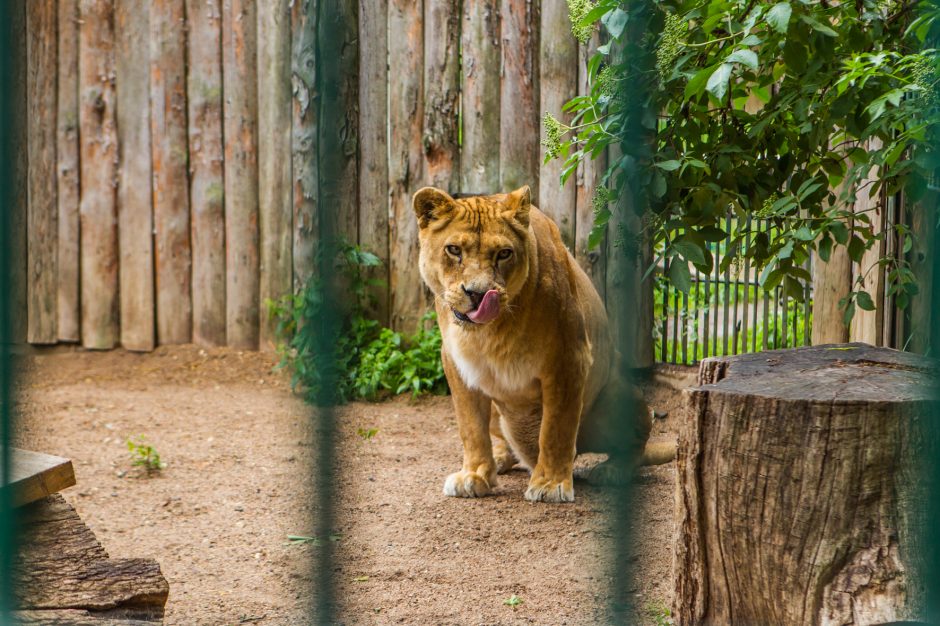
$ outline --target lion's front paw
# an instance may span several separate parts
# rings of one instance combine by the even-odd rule
[[[485,496],[490,493],[495,485],[495,481],[489,481],[478,473],[463,470],[452,474],[447,477],[443,490],[444,495],[448,496],[469,498]]]
[[[518,461],[513,453],[505,443],[501,442],[494,442],[493,447],[493,453],[496,466],[496,470],[498,474],[503,474],[509,472],[515,465]]]
[[[574,502],[574,492],[572,479],[556,480],[545,478],[537,478],[533,477],[524,495],[525,499],[534,502],[547,502],[551,503],[570,502]]]

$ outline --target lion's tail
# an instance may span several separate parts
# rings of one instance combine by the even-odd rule
[[[645,446],[640,461],[640,465],[644,466],[653,465],[661,465],[672,461],[676,456],[677,445],[674,440],[658,441],[648,440]]]

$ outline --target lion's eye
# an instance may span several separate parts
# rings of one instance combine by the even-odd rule
[[[511,257],[513,253],[513,250],[506,248],[508,249],[503,249],[498,252],[497,256],[497,260],[505,260]]]
[[[446,245],[445,250],[451,255],[457,257],[461,257],[461,250],[459,246],[453,245]]]

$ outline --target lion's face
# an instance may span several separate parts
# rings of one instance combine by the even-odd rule
[[[513,300],[525,283],[529,269],[529,222],[530,194],[527,186],[510,193],[453,200],[446,192],[427,186],[416,193],[413,202],[420,229],[420,271],[426,283],[438,299],[450,308],[456,321],[467,329],[477,328],[493,321],[506,314]]]

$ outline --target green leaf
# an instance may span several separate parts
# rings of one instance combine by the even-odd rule
[[[692,97],[700,95],[705,88],[711,76],[717,69],[719,65],[715,65],[701,70],[692,77],[687,84],[684,91],[684,99],[687,100]]]
[[[707,241],[712,242],[718,242],[724,240],[728,235],[725,231],[718,227],[709,225],[695,231]]]
[[[847,306],[844,312],[843,319],[843,323],[847,328],[850,324],[852,319],[853,319],[856,309],[854,302],[850,302]]]
[[[666,171],[673,171],[679,168],[682,163],[678,160],[666,160],[654,164],[655,166],[660,168]]]
[[[844,245],[848,242],[849,232],[845,224],[841,222],[837,221],[832,223],[831,223],[829,228],[837,243]]]
[[[680,240],[672,243],[672,248],[684,259],[692,262],[698,265],[705,265],[706,261],[703,249],[694,242],[687,240]]]
[[[604,16],[601,20],[613,38],[620,38],[627,23],[629,17],[627,13],[619,8],[617,8],[604,15]]]
[[[671,284],[676,288],[685,293],[689,293],[691,286],[691,275],[686,261],[680,261],[674,258],[669,267],[669,276]]]
[[[758,68],[758,57],[756,53],[751,50],[745,49],[738,49],[731,53],[725,60],[726,63],[739,63],[755,70]]]
[[[816,236],[808,227],[804,226],[796,230],[793,234],[793,238],[803,241],[811,241],[815,239]]]
[[[802,14],[800,19],[811,26],[816,31],[830,37],[838,37],[838,33],[828,26],[824,24],[810,15]]]
[[[820,259],[825,262],[828,262],[831,256],[833,245],[833,241],[827,236],[823,236],[818,243],[818,251]]]
[[[792,9],[789,2],[781,2],[772,6],[766,15],[766,19],[769,25],[776,31],[780,33],[786,33],[791,15]]]
[[[722,63],[710,76],[706,84],[706,90],[714,95],[719,101],[723,100],[728,88],[728,83],[733,66],[729,63]]]
[[[867,292],[863,291],[858,291],[856,297],[857,305],[862,309],[868,311],[872,311],[876,308],[874,303],[871,297]]]

